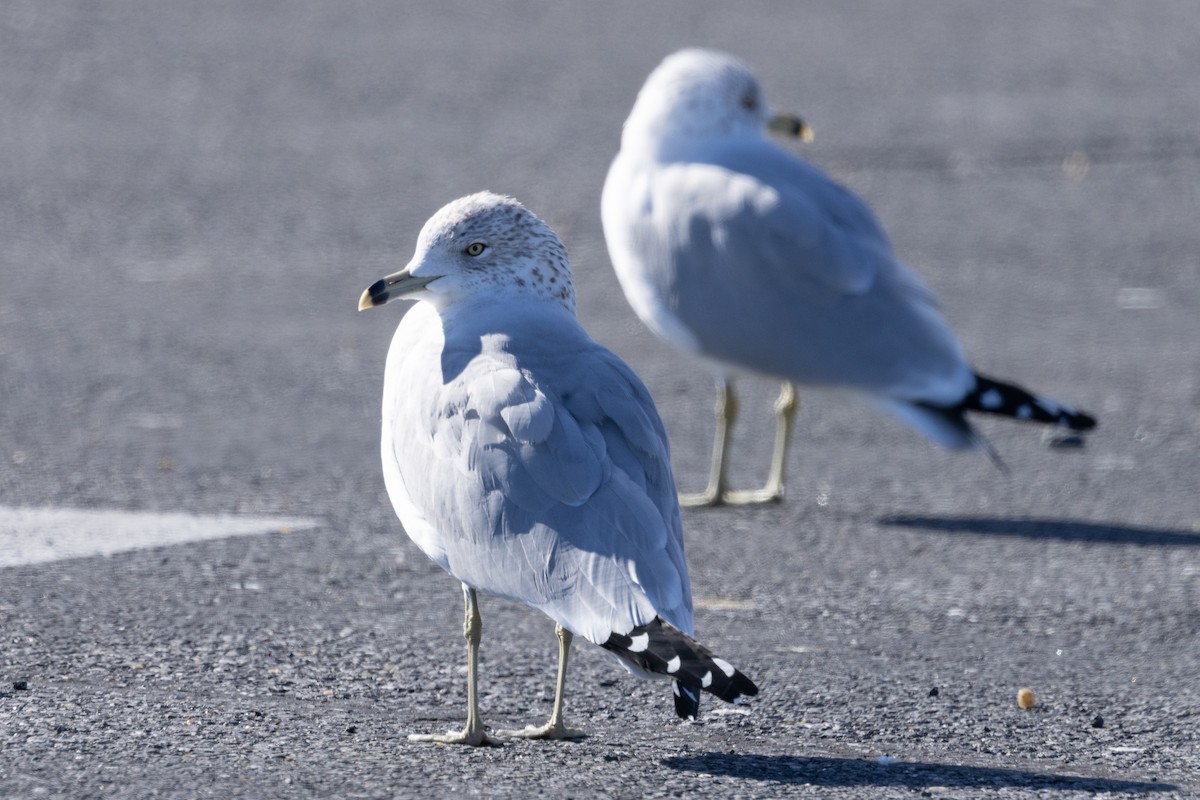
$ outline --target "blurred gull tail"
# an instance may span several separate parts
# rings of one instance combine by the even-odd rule
[[[1018,386],[993,379],[976,373],[976,386],[964,399],[961,405],[964,409],[1065,427],[1075,431],[1088,431],[1095,427],[1096,421],[1091,415],[1050,399],[1036,396]]]

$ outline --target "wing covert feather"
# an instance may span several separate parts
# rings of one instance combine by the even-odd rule
[[[534,347],[525,341],[506,352],[480,351],[455,377],[440,388],[425,459],[399,459],[426,467],[404,476],[409,492],[427,519],[444,520],[440,538],[450,572],[481,590],[521,600],[540,609],[576,633],[598,643],[661,616],[687,632],[692,628],[691,602],[678,508],[663,427],[644,384],[614,355],[589,340],[578,347]]]
[[[868,207],[856,195],[828,178],[819,170],[769,143],[752,149],[728,148],[718,155],[723,164],[707,163],[665,164],[653,171],[653,207],[671,208],[687,219],[686,230],[675,230],[674,248],[693,257],[702,236],[720,253],[720,263],[738,265],[765,264],[781,285],[811,293],[817,288],[837,294],[861,294],[871,289],[880,271],[891,267],[894,257],[885,233]]]

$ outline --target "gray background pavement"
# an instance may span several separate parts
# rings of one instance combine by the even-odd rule
[[[31,2],[0,4],[0,505],[317,517],[322,527],[0,570],[0,797],[625,796],[1052,797],[1200,796],[1200,358],[1200,10],[1193,2],[606,3]],[[595,648],[577,648],[567,712],[592,735],[580,743],[517,743],[482,751],[409,745],[405,734],[459,725],[464,708],[459,589],[403,536],[383,493],[376,447],[382,361],[400,309],[355,313],[360,290],[407,260],[421,223],[446,200],[483,188],[515,194],[558,229],[573,254],[584,324],[644,375],[667,421],[682,486],[702,484],[711,428],[708,372],[657,343],[631,316],[606,259],[598,212],[601,182],[638,86],[663,55],[688,44],[716,45],[751,62],[775,106],[803,113],[818,131],[806,154],[869,198],[904,256],[931,282],[978,367],[1095,411],[1102,425],[1082,451],[1046,448],[1037,429],[995,421],[981,424],[1013,469],[1006,477],[979,456],[949,454],[838,396],[803,395],[787,501],[780,507],[685,514],[700,636],[761,683],[761,697],[737,710],[710,705],[699,724],[677,724],[665,685],[634,682]],[[554,642],[550,622],[517,605],[484,601],[483,707],[494,727],[539,721],[549,710]],[[742,483],[757,484],[766,466],[772,385],[752,384],[736,464]],[[1037,689],[1035,709],[1016,709],[1017,687]]]

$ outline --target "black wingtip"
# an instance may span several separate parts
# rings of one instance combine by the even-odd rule
[[[672,683],[674,698],[674,708],[678,717],[687,720],[694,720],[698,718],[700,705],[700,688],[682,684],[677,680]]]
[[[1097,422],[1094,417],[1084,412],[1075,412],[1072,416],[1072,421],[1070,425],[1072,430],[1081,431],[1089,431],[1096,427]]]
[[[734,702],[744,696],[755,696],[759,689],[749,678],[679,629],[657,617],[650,622],[634,629],[627,634],[612,634],[602,646],[645,671],[665,676],[675,681],[674,694],[676,713],[682,718],[695,718],[699,709],[699,691],[707,691],[727,702]]]
[[[1019,420],[1060,426],[1079,432],[1088,431],[1096,427],[1096,419],[1090,414],[1046,398],[1037,396],[1018,386],[981,375],[976,374],[976,385],[963,400],[961,405],[962,409],[1009,417]]]

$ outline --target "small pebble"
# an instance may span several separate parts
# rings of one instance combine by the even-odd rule
[[[1034,691],[1026,686],[1017,691],[1017,704],[1019,708],[1026,709],[1032,708],[1035,704],[1036,698]]]
[[[1086,442],[1085,437],[1078,433],[1058,430],[1052,428],[1043,430],[1042,443],[1046,446],[1051,448],[1070,449],[1084,448]]]
[[[939,694],[939,689],[935,686],[929,690],[928,695],[930,697],[937,697]]]
[[[18,680],[13,682],[12,687],[13,685],[14,690],[23,691],[28,690],[29,686],[27,680]]]
[[[1104,728],[1104,718],[1100,715],[1096,715],[1092,720],[1091,724],[1093,728]]]

